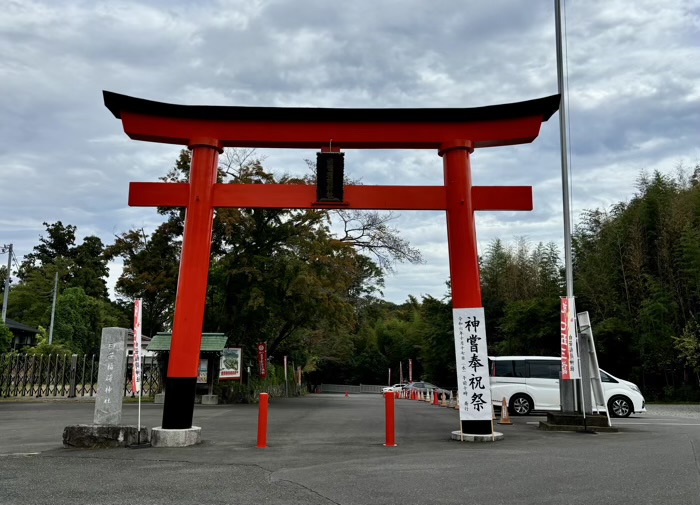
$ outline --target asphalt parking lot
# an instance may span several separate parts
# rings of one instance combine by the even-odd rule
[[[66,401],[32,403],[0,401],[0,503],[5,504],[205,504],[393,504],[397,503],[466,504],[700,504],[700,405],[650,406],[648,413],[614,421],[621,432],[610,434],[551,433],[538,431],[536,424],[542,417],[511,418],[515,424],[496,428],[506,435],[503,441],[481,445],[449,441],[451,431],[459,428],[457,411],[402,399],[396,403],[396,448],[384,447],[384,408],[382,398],[376,395],[311,395],[300,398],[271,400],[268,449],[256,449],[257,405],[196,406],[195,424],[202,427],[203,445],[178,449],[110,449],[88,450],[66,449],[61,446],[61,434],[66,425],[91,422],[93,403]],[[141,421],[149,427],[160,425],[161,405],[143,404]],[[137,405],[125,404],[123,423],[136,424]]]

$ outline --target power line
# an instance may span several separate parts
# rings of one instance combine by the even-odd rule
[[[13,250],[12,256],[13,258],[13,262],[15,266],[18,271],[20,270],[20,266],[18,262],[18,261],[17,257]]]
[[[3,245],[2,253],[8,252],[7,276],[5,280],[3,299],[2,314],[1,318],[3,323],[5,323],[6,319],[7,306],[8,302],[9,287],[11,275],[11,261],[13,254],[13,244],[10,243],[9,245]]]

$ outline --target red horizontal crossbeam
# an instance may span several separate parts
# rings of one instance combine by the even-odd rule
[[[199,138],[216,139],[221,147],[286,148],[317,148],[331,142],[347,149],[439,149],[443,143],[457,139],[469,139],[476,148],[530,143],[538,136],[542,120],[542,116],[536,116],[495,121],[434,123],[386,122],[381,123],[371,122],[344,123],[331,121],[320,123],[268,121],[210,121],[142,115],[126,111],[121,114],[124,130],[130,138],[137,140],[184,145],[190,145]]]
[[[309,185],[269,184],[215,184],[214,189],[212,207],[231,208],[273,208],[277,209],[346,208],[362,210],[446,210],[445,188],[441,186],[345,186],[345,200],[342,205],[324,205],[316,202],[316,186]],[[473,209],[481,211],[525,211],[532,210],[532,189],[528,186],[476,186],[472,188]],[[187,207],[189,193],[189,183],[147,183],[131,182],[129,194],[129,205],[140,207],[156,206],[161,207]]]

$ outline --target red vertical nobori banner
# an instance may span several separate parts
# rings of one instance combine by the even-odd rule
[[[132,363],[132,393],[139,393],[141,389],[141,345],[142,323],[142,300],[137,298],[134,302],[134,323],[133,340]]]
[[[265,343],[261,343],[257,345],[258,351],[258,360],[259,374],[261,378],[266,378],[267,372],[267,351]]]
[[[408,369],[409,379],[409,383],[413,383],[412,377],[412,359],[409,359],[409,365]]]
[[[569,327],[569,299],[565,297],[561,297],[561,317],[560,321],[561,343],[561,358],[562,380],[571,380],[570,354],[569,337],[570,328]]]

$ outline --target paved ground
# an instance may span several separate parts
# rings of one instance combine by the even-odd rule
[[[78,450],[61,448],[61,436],[64,425],[91,422],[93,404],[81,402],[0,403],[0,504],[306,504],[596,504],[700,504],[700,406],[651,406],[647,414],[615,422],[622,432],[615,434],[546,433],[535,429],[540,417],[514,418],[514,425],[499,428],[506,434],[504,441],[487,444],[468,444],[449,441],[449,433],[458,427],[457,411],[405,400],[397,401],[397,448],[384,448],[383,401],[378,395],[312,395],[302,398],[271,401],[268,449],[256,449],[257,406],[198,406],[195,411],[195,424],[203,427],[203,445],[180,449],[144,449]],[[141,416],[146,426],[159,426],[162,406],[144,403]],[[124,405],[124,422],[136,423],[137,405]]]

